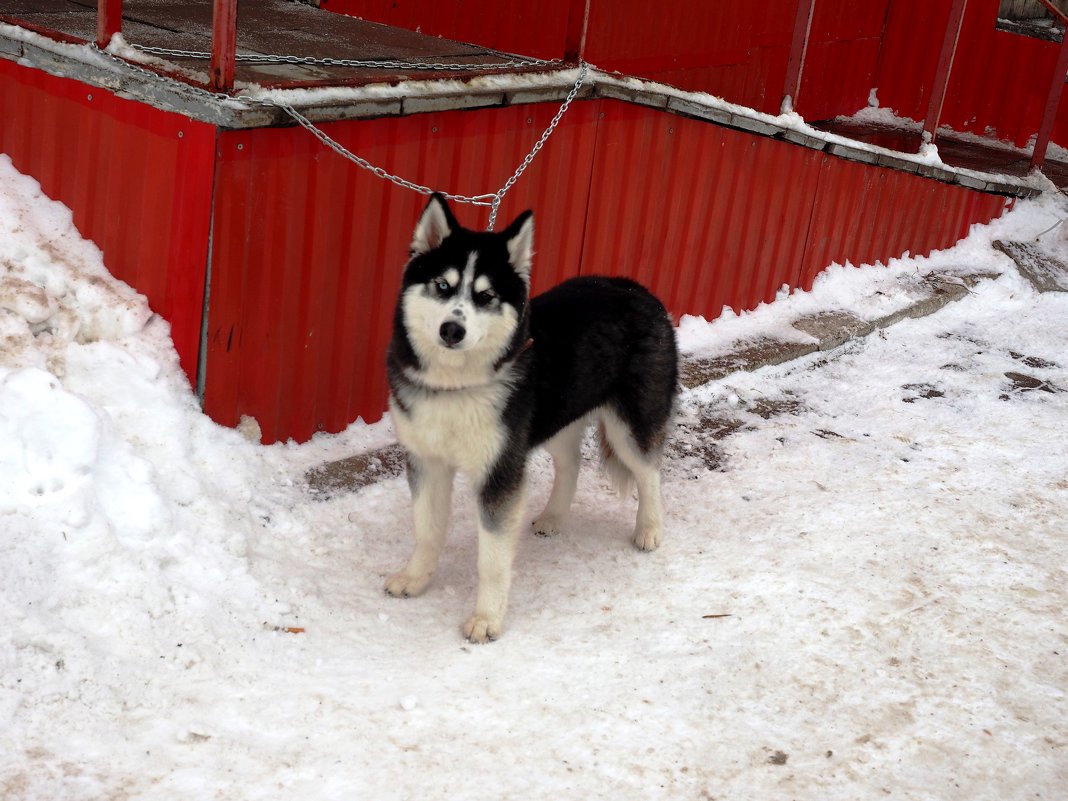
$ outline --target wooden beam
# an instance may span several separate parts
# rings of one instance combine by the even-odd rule
[[[236,48],[237,0],[213,0],[213,20],[212,47],[210,69],[210,85],[212,90],[218,92],[229,92],[233,90]]]
[[[1059,105],[1063,97],[1066,78],[1068,71],[1068,30],[1066,30],[1059,48],[1058,55],[1051,78],[1042,120],[1040,124],[1032,154],[1030,165],[1032,170],[1042,168],[1057,114]]]
[[[927,141],[934,142],[946,95],[956,50],[968,0],[953,0],[939,58],[937,63],[923,129]]]
[[[797,109],[803,71],[811,29],[815,0],[798,0],[793,33],[788,59],[787,70],[780,110],[785,112],[789,101],[789,109]]]
[[[97,0],[97,20],[96,45],[102,49],[107,47],[113,35],[122,31],[122,0]]]

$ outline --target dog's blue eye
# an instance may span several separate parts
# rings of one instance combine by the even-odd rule
[[[439,293],[447,293],[451,288],[450,284],[446,280],[442,279],[438,279],[435,283],[435,287]]]

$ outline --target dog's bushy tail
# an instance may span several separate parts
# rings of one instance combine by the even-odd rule
[[[625,464],[621,461],[608,440],[603,422],[599,422],[597,428],[597,435],[600,454],[601,464],[606,473],[613,488],[621,495],[625,496],[630,494],[634,487],[635,482],[633,474]]]

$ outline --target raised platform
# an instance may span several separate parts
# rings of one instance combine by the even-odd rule
[[[960,138],[951,133],[939,133],[936,143],[941,161],[948,166],[973,171],[1023,178],[1030,172],[1030,153],[993,140],[984,140],[977,137]],[[922,139],[919,123],[913,127],[897,126],[848,120],[812,122],[813,127],[823,131],[903,153],[918,153]],[[1068,188],[1068,162],[1048,155],[1041,171],[1060,189]]]
[[[576,65],[537,63],[518,66],[505,54],[324,11],[287,0],[267,0],[240,8],[238,53],[300,58],[478,64],[498,67],[457,71],[359,67],[325,67],[291,63],[239,65],[233,99],[219,99],[198,86],[207,80],[208,58],[159,57],[137,51],[135,46],[206,50],[210,49],[211,0],[170,3],[165,0],[127,0],[124,4],[124,46],[114,49],[122,58],[89,49],[95,25],[95,5],[88,0],[0,0],[0,53],[56,74],[115,91],[159,108],[231,130],[293,125],[291,117],[273,102],[283,98],[313,122],[368,119],[441,111],[561,101],[575,85]],[[1030,197],[1038,191],[1019,164],[1020,152],[964,143],[958,146],[947,143],[943,165],[932,165],[917,157],[908,131],[836,122],[802,124],[797,118],[771,116],[706,95],[590,69],[578,100],[614,99],[708,122],[831,154],[836,157],[907,172],[972,189],[1017,197]],[[1066,180],[1068,166],[1052,163],[1047,174]]]
[[[313,56],[320,59],[476,64],[508,63],[508,57],[487,49],[323,11],[291,0],[258,0],[255,4],[244,2],[239,7],[237,55]],[[211,51],[212,0],[123,0],[123,35],[126,41],[139,46],[201,52]],[[467,71],[348,67],[283,63],[267,65],[237,62],[235,81],[271,88],[362,85],[370,83],[470,75]],[[0,21],[23,26],[49,37],[73,43],[93,42],[96,34],[96,0],[0,0]],[[208,69],[204,60],[168,57],[174,75],[202,82]]]

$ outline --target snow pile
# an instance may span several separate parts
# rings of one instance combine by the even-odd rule
[[[11,798],[26,780],[26,797],[51,797],[48,771],[17,771],[18,756],[43,733],[51,741],[56,725],[69,734],[68,748],[103,750],[99,730],[86,730],[78,711],[107,715],[159,702],[160,694],[143,682],[148,665],[167,670],[161,659],[185,633],[212,631],[238,641],[246,635],[248,609],[273,611],[276,604],[258,595],[245,561],[247,504],[253,480],[246,463],[255,450],[235,433],[220,429],[202,417],[178,367],[166,324],[150,312],[144,298],[108,275],[96,248],[79,237],[68,210],[43,198],[37,183],[16,173],[7,157],[0,157],[0,474],[0,541],[4,554],[0,583],[0,615],[6,623],[0,636],[0,754],[0,785]]]
[[[142,298],[106,275],[97,250],[78,236],[66,211],[0,158],[0,616],[0,798],[23,800],[141,799],[566,798],[667,799],[1054,798],[1068,782],[1064,540],[1068,525],[1068,456],[1061,444],[1068,421],[1068,298],[1034,293],[988,239],[1032,237],[1066,212],[1053,198],[1027,203],[950,251],[877,268],[830,270],[813,292],[710,324],[691,318],[681,334],[689,351],[786,324],[809,307],[863,310],[889,276],[962,265],[1005,273],[931,319],[908,321],[836,351],[711,384],[681,398],[688,418],[737,432],[711,443],[695,424],[681,444],[718,450],[706,469],[672,458],[665,467],[666,542],[656,554],[639,554],[628,544],[635,500],[614,498],[595,469],[583,470],[570,529],[555,539],[527,538],[519,555],[507,634],[490,647],[467,646],[458,630],[475,597],[475,510],[462,483],[441,568],[425,597],[404,601],[384,597],[381,582],[408,556],[410,506],[403,478],[324,501],[311,498],[298,481],[308,466],[388,440],[389,422],[298,445],[257,446],[203,418],[178,366],[165,322],[151,315]],[[531,462],[531,517],[549,493],[549,459],[540,453]],[[1008,375],[1032,375],[1031,390]]]

